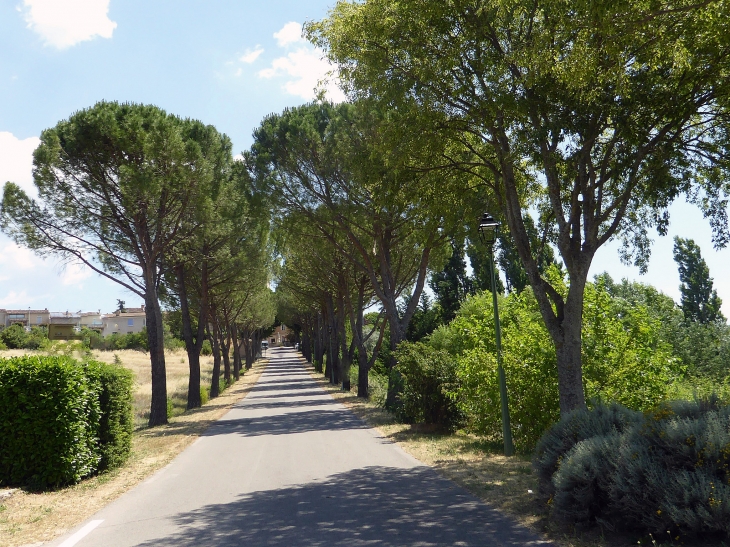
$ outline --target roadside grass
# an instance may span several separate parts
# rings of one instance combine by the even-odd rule
[[[530,454],[521,454],[508,458],[503,455],[501,440],[482,437],[461,431],[446,433],[426,424],[401,424],[383,408],[386,387],[384,378],[375,376],[371,381],[370,399],[357,398],[357,368],[351,374],[351,392],[345,392],[333,385],[310,365],[305,363],[310,373],[335,399],[344,404],[369,425],[375,428],[386,438],[396,443],[407,452],[487,503],[560,547],[634,547],[638,545],[655,546],[730,547],[721,541],[693,540],[682,538],[678,541],[627,534],[621,531],[595,528],[589,530],[560,526],[549,520],[546,507],[537,499],[538,482],[532,467]]]
[[[258,379],[268,361],[260,360],[236,382],[200,408],[185,412],[188,366],[185,352],[166,352],[167,387],[173,406],[173,416],[168,425],[151,428],[146,427],[151,388],[148,354],[132,350],[112,352],[94,352],[94,359],[113,363],[115,353],[124,366],[134,371],[136,382],[134,401],[135,427],[131,457],[122,467],[87,479],[75,485],[48,492],[34,492],[18,489],[4,495],[0,489],[0,545],[7,547],[39,545],[63,534],[166,465],[206,430],[208,426],[227,412],[231,405],[245,396]],[[213,358],[201,357],[202,385],[209,385]],[[0,358],[31,353],[24,350],[0,351]]]

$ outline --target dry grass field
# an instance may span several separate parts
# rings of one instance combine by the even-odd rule
[[[201,408],[184,412],[187,389],[187,358],[184,352],[166,352],[167,387],[173,406],[173,417],[168,425],[152,428],[145,427],[149,410],[151,387],[148,354],[136,351],[125,350],[114,352],[94,352],[94,359],[113,363],[116,355],[124,366],[134,371],[136,382],[134,401],[135,420],[137,428],[134,435],[132,457],[123,467],[88,479],[71,487],[40,493],[18,490],[2,493],[0,488],[0,547],[37,546],[66,532],[167,464],[202,433],[213,422],[225,414],[232,404],[244,397],[257,380],[267,361],[261,359],[235,383]],[[209,384],[212,366],[212,358],[202,358],[203,385]],[[0,358],[26,354],[28,351],[9,350],[0,352]]]

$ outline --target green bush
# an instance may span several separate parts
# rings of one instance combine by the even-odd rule
[[[8,349],[23,349],[28,338],[28,334],[23,326],[18,324],[14,324],[6,328],[0,332],[0,339]]]
[[[639,418],[601,407],[578,418],[569,416],[546,434],[539,446],[554,445],[550,450],[543,450],[543,454],[559,454],[553,476],[552,516],[573,523],[589,523],[597,521],[636,529],[644,533],[664,533],[670,531],[685,534],[730,534],[730,406],[722,406],[717,399],[691,402],[683,401],[661,405],[658,409]],[[583,434],[595,429],[595,435],[580,440],[571,447],[567,441],[578,423],[583,424]],[[606,428],[613,421],[616,427]],[[594,419],[591,414],[601,415]]]
[[[0,437],[3,441],[0,451],[0,481],[6,484],[28,484],[35,487],[56,486],[75,482],[96,471],[100,458],[96,436],[100,416],[98,384],[88,379],[83,368],[76,361],[64,356],[43,357],[27,356],[0,360]]]
[[[132,397],[133,387],[133,376],[131,371],[120,366],[93,361],[86,364],[87,375],[97,381],[100,386],[100,411],[99,426],[96,435],[99,441],[100,461],[97,469],[101,471],[118,467],[122,465],[130,455],[133,430]]]
[[[201,348],[201,355],[205,356],[209,356],[212,355],[212,347],[209,340],[208,341],[207,339],[203,341]]]
[[[91,362],[83,365],[66,356],[27,356],[0,360],[0,436],[3,440],[0,450],[0,482],[8,484],[24,484],[36,487],[52,487],[73,483],[97,471],[119,466],[129,454],[131,445],[131,373],[113,365]]]
[[[398,375],[401,388],[397,396],[396,411],[400,418],[409,423],[417,423],[422,422],[440,425],[448,429],[454,429],[462,419],[455,401],[455,394],[457,390],[456,364],[452,356],[443,350],[437,350],[426,344],[420,342],[400,344],[396,352],[397,364],[393,372]]]
[[[661,339],[661,324],[649,315],[645,306],[638,304],[628,311],[624,309],[622,301],[612,298],[601,283],[586,286],[583,334],[583,372],[586,394],[590,400],[620,403],[634,410],[648,410],[667,398],[672,385],[681,374],[682,364],[672,356],[670,346]],[[530,288],[499,298],[502,333],[502,353],[507,382],[512,427],[515,444],[519,450],[531,450],[545,431],[559,419],[559,399],[557,387],[557,360],[553,343],[545,327],[535,298]],[[433,347],[447,351],[456,358],[458,382],[457,401],[471,431],[501,439],[501,412],[498,386],[494,318],[491,293],[484,292],[466,299],[453,322],[437,329],[428,340]],[[558,272],[552,272],[554,286],[561,287]]]

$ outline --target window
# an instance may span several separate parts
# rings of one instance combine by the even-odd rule
[[[43,320],[42,316],[38,315],[40,316],[37,316],[37,324],[41,324],[43,321]]]
[[[8,314],[7,318],[10,320],[21,320],[25,319],[25,315],[23,314]]]
[[[131,327],[134,326],[134,319],[131,318],[127,320],[127,326]]]

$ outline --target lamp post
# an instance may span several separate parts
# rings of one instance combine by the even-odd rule
[[[498,369],[498,378],[500,393],[504,447],[505,456],[512,456],[514,452],[510,423],[508,400],[505,372],[502,363],[501,338],[501,331],[498,308],[493,249],[500,223],[489,214],[485,212],[482,216],[478,228],[481,238],[487,245],[489,249],[489,263],[494,314],[496,346]]]

